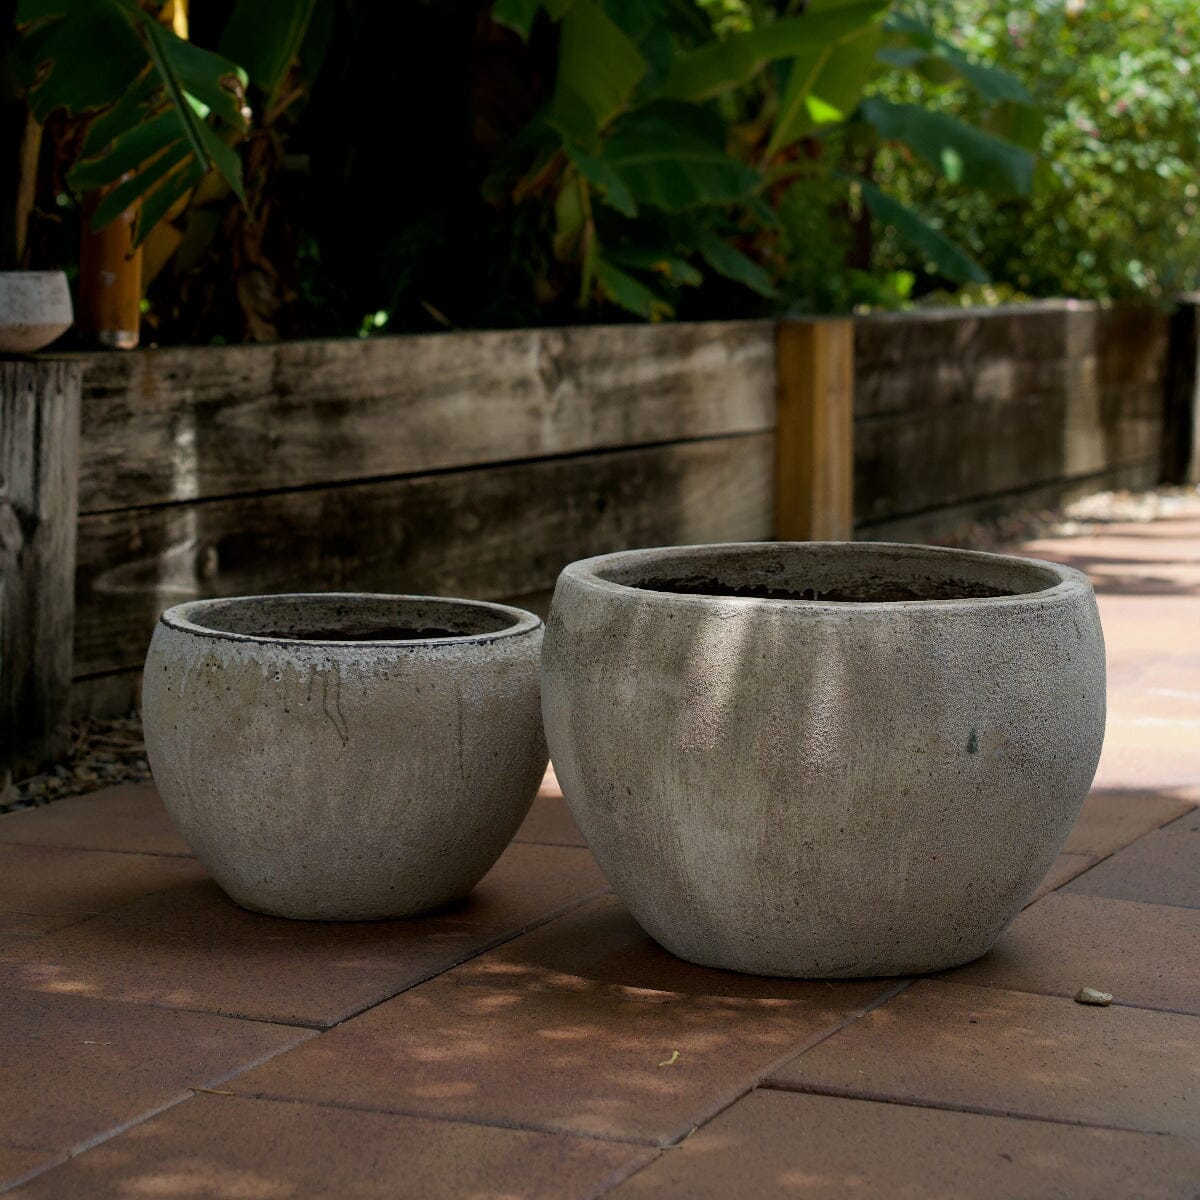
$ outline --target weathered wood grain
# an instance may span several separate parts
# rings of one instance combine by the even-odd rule
[[[1169,323],[1161,310],[1135,306],[1110,309],[1074,302],[991,312],[908,314],[856,322],[856,519],[860,526],[1007,497],[1010,504],[1020,504],[1019,494],[1041,486],[1057,487],[1071,480],[1098,479],[1118,469],[1147,462],[1157,455],[1162,438]]]
[[[76,677],[140,666],[154,621],[163,608],[193,597],[296,590],[348,589],[495,597],[550,587],[563,565],[574,559],[624,547],[770,537],[773,523],[774,448],[771,434],[748,435],[384,481],[85,516],[81,517],[76,585],[75,673]]]
[[[1162,385],[1166,375],[1170,336],[1170,315],[1157,307],[1130,305],[1098,310],[1095,317],[1099,380],[1102,386],[1110,383]]]
[[[856,534],[859,539],[924,543],[954,544],[975,534],[979,523],[995,521],[1016,512],[1052,509],[1100,491],[1116,489],[1139,489],[1153,486],[1157,478],[1157,460],[1152,459],[1112,468],[1073,480],[1054,480],[957,504],[858,525]]]
[[[855,348],[856,376],[866,379],[877,372],[902,371],[956,361],[965,356],[975,359],[1012,358],[1035,361],[1061,356],[1067,314],[1083,310],[1094,312],[1097,306],[1064,301],[1051,301],[1037,304],[980,309],[931,309],[897,313],[870,314],[855,319],[856,335]]]
[[[85,366],[79,511],[86,513],[621,447],[768,430],[774,425],[774,325],[751,321],[657,326],[583,327],[247,346],[146,350],[124,355],[80,355]]]
[[[1160,309],[1143,306],[1122,306],[1109,309],[1083,302],[1048,302],[1044,304],[989,310],[949,310],[870,316],[855,321],[855,414],[866,417],[957,403],[970,399],[1005,399],[1027,391],[1048,392],[1071,387],[1080,370],[1088,370],[1099,385],[1132,382],[1160,385],[1166,371],[1169,319]]]
[[[856,520],[862,524],[1028,488],[1040,484],[1093,475],[1105,470],[1154,458],[1158,453],[1162,425],[1160,393],[1156,389],[1136,386],[1100,388],[1093,393],[1026,393],[1000,401],[972,402],[863,420],[855,425],[855,478]],[[1088,411],[1088,421],[1070,416],[1081,405]]]
[[[53,360],[0,362],[0,777],[7,770],[19,778],[55,760],[69,745],[69,688],[72,674],[73,578],[75,558],[80,367]]]

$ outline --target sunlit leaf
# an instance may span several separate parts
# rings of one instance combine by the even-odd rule
[[[186,144],[180,141],[170,146],[135,174],[120,183],[105,195],[98,205],[92,220],[92,227],[97,230],[119,217],[135,204],[168,174],[189,160],[190,156]]]
[[[182,136],[175,113],[164,109],[153,117],[136,125],[114,141],[101,157],[81,159],[69,173],[68,182],[72,188],[82,191],[92,190],[119,181],[126,173],[134,170],[170,145],[180,141]]]
[[[100,3],[81,8],[77,4],[68,6],[63,18],[41,33],[34,44],[37,81],[29,97],[31,112],[43,123],[52,111],[62,108],[74,116],[101,109],[120,99],[139,77],[147,65],[146,51],[122,5],[114,3]]]
[[[808,56],[799,56],[794,63],[780,105],[780,112],[767,149],[768,154],[773,154],[783,147],[811,133],[822,125],[841,121],[857,105],[873,67],[875,54],[881,35],[879,24],[873,23],[829,47],[815,61]]]

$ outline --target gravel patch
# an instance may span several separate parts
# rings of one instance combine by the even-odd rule
[[[986,551],[1003,551],[1024,542],[1046,538],[1082,537],[1103,532],[1106,525],[1144,523],[1176,517],[1200,515],[1200,486],[1190,487],[1167,487],[1146,491],[1110,491],[1093,494],[1060,508],[1012,513],[993,521],[965,523],[934,539],[936,544]]]
[[[51,770],[16,782],[0,779],[0,813],[47,804],[55,800],[89,792],[120,783],[150,780],[140,719],[132,716],[124,719],[81,721],[72,725],[72,746],[65,760]]]

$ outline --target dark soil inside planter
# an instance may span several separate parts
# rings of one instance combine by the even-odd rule
[[[957,600],[1006,596],[1019,594],[1009,590],[982,584],[950,579],[931,579],[900,582],[884,578],[860,580],[847,587],[806,588],[802,589],[774,587],[764,584],[731,584],[714,577],[689,577],[669,579],[647,579],[636,584],[643,589],[670,593],[724,597],[762,598],[797,601],[817,601],[847,603],[872,603],[908,601]]]

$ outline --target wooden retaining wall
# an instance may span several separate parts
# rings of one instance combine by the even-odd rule
[[[138,352],[88,356],[83,390],[74,653],[77,709],[94,712],[127,709],[152,626],[161,608],[191,597],[266,591],[345,589],[513,598],[550,589],[561,567],[576,558],[634,545],[770,537],[773,528],[774,326],[768,321],[696,325],[600,327]]]
[[[162,608],[194,596],[302,589],[417,591],[544,602],[559,569],[572,559],[627,546],[788,536],[850,536],[903,539],[936,539],[972,520],[1108,486],[1153,484],[1163,463],[1180,457],[1181,413],[1197,390],[1195,323],[1155,310],[1062,302],[1009,309],[936,311],[830,321],[595,327],[68,356],[82,369],[72,695],[77,713],[127,712],[153,623]]]
[[[967,521],[1059,502],[1069,496],[1108,488],[1150,486],[1160,478],[1169,347],[1169,315],[1154,307],[1105,308],[1077,302],[1058,302],[989,310],[951,310],[860,318],[855,325],[855,511],[858,536],[900,540],[934,537]]]

